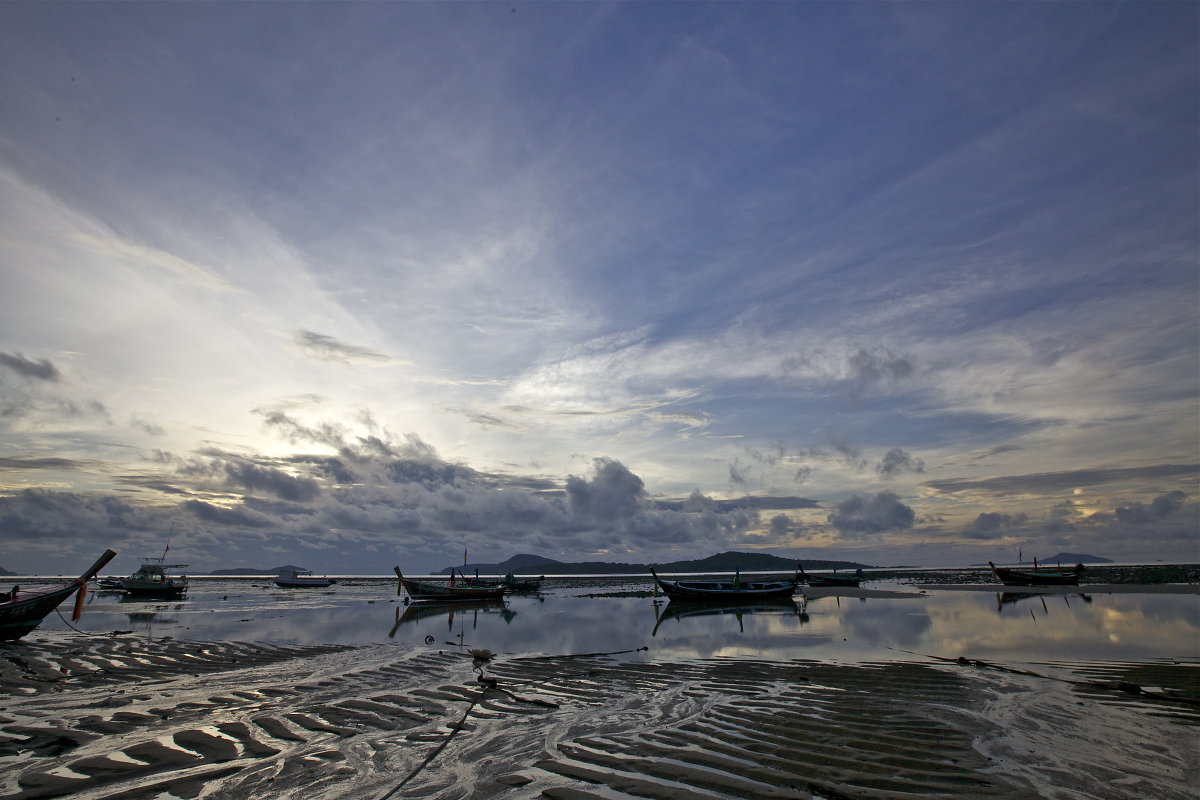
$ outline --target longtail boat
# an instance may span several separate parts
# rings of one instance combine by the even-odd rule
[[[397,565],[394,570],[399,580],[397,596],[406,592],[412,601],[456,602],[461,601],[500,598],[504,596],[506,589],[504,585],[473,586],[466,583],[458,583],[452,579],[450,583],[436,583],[417,581],[405,577]]]
[[[1078,585],[1082,574],[1085,570],[1082,564],[1077,564],[1072,571],[1043,571],[1038,569],[1035,560],[1033,571],[1013,569],[995,566],[990,560],[988,564],[997,580],[1005,585],[1020,586]]]
[[[836,574],[822,575],[808,575],[800,565],[799,572],[801,581],[811,587],[858,587],[862,579],[862,568],[857,569],[854,574]]]
[[[771,598],[791,598],[797,590],[798,578],[790,580],[767,582],[744,581],[737,577],[730,581],[673,581],[660,578],[652,566],[651,571],[656,585],[668,598],[691,601],[708,602],[754,602]]]
[[[8,593],[0,593],[0,641],[14,641],[36,629],[45,618],[70,596],[77,593],[76,601],[72,618],[77,621],[81,614],[87,584],[117,553],[107,549],[95,563],[71,583],[61,586],[38,589],[21,589],[15,586]]]

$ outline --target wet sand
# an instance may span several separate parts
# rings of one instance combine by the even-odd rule
[[[484,663],[449,647],[385,644],[362,647],[208,643],[133,636],[36,633],[19,642],[0,645],[0,799],[70,797],[84,800],[174,798],[550,798],[554,800],[737,798],[1193,798],[1200,775],[1200,664],[1184,663],[1006,665],[926,659],[860,664],[732,659],[656,663],[641,656],[501,654]]]

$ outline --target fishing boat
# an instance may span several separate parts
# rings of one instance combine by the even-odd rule
[[[502,584],[510,593],[535,593],[539,592],[546,576],[541,576],[536,579],[528,580],[523,580],[516,578],[513,574],[509,573],[504,578]]]
[[[799,581],[797,577],[791,580],[767,582],[743,581],[738,574],[730,581],[673,581],[660,578],[652,566],[651,572],[658,589],[669,598],[697,602],[753,602],[770,598],[790,598],[795,594]]]
[[[69,584],[37,589],[25,589],[15,586],[8,592],[0,594],[0,641],[14,641],[36,629],[45,617],[53,611],[65,600],[73,594],[77,594],[72,620],[78,620],[81,614],[87,584],[117,553],[107,549],[102,556],[87,570]]]
[[[460,583],[452,577],[449,583],[436,583],[417,581],[405,577],[397,565],[394,570],[399,580],[397,595],[407,592],[410,600],[415,601],[452,602],[498,598],[502,598],[507,588],[502,585],[471,585],[467,582]]]
[[[161,597],[177,597],[186,593],[188,586],[188,579],[186,575],[172,574],[167,570],[187,568],[188,564],[164,564],[169,548],[169,544],[161,557],[144,559],[144,563],[131,575],[120,580],[121,586],[128,594]]]
[[[995,566],[993,562],[988,563],[996,579],[1005,585],[1016,586],[1037,586],[1078,585],[1082,574],[1085,570],[1082,564],[1077,564],[1071,571],[1051,571],[1039,570],[1035,559],[1033,571],[999,567]]]
[[[827,575],[807,575],[800,565],[799,572],[801,581],[811,587],[858,587],[862,579],[862,568],[858,568],[853,575],[836,573]]]
[[[320,587],[329,587],[337,581],[326,577],[315,577],[310,570],[291,570],[286,573],[281,574],[273,579],[276,585],[283,588]]]

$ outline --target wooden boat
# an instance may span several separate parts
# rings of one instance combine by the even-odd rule
[[[1082,564],[1077,564],[1072,571],[1064,572],[1039,570],[1035,561],[1033,571],[997,567],[990,560],[988,564],[997,580],[1005,585],[1018,586],[1037,586],[1078,585],[1082,574],[1085,570]]]
[[[175,569],[186,569],[187,564],[164,564],[169,544],[162,557],[154,559],[145,559],[141,567],[131,575],[120,580],[122,588],[129,594],[159,597],[177,597],[186,593],[188,586],[188,579],[186,575],[169,574],[166,570]]]
[[[790,580],[769,582],[742,581],[739,576],[730,581],[673,581],[661,579],[652,567],[651,572],[657,587],[669,598],[697,602],[754,602],[770,598],[790,598],[795,594],[799,582],[798,578]]]
[[[72,582],[63,586],[24,590],[16,586],[9,592],[0,594],[0,641],[14,641],[36,629],[43,619],[73,594],[78,593],[72,620],[78,620],[82,610],[82,602],[86,592],[86,585],[117,553],[107,549],[102,556],[87,570]]]
[[[473,578],[460,574],[457,580],[461,580],[465,585],[473,587],[502,587],[510,593],[534,593],[539,592],[545,575],[533,580],[520,580],[511,573],[506,574],[502,580],[498,581],[481,579],[477,573]],[[451,581],[456,581],[455,572],[452,568],[450,575]]]
[[[276,585],[282,588],[327,587],[335,584],[336,580],[325,577],[315,577],[310,570],[292,570],[284,574],[280,574],[273,579]]]
[[[818,575],[811,576],[806,574],[800,565],[799,570],[800,580],[809,586],[814,587],[858,587],[862,579],[862,571],[860,567],[853,575],[844,574]]]
[[[442,603],[495,598],[502,598],[507,589],[502,585],[473,586],[466,582],[459,583],[452,577],[450,583],[434,583],[417,581],[405,578],[397,565],[394,570],[399,580],[397,591],[398,596],[406,591],[411,601],[429,602],[429,601]]]
[[[538,593],[546,576],[541,576],[536,579],[528,580],[520,580],[510,573],[505,576],[502,585],[511,593]]]

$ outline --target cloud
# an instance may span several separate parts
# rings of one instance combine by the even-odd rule
[[[340,341],[333,337],[307,330],[300,330],[295,333],[295,341],[308,355],[321,360],[347,364],[357,361],[376,361],[385,362],[392,361],[391,357],[360,346]]]
[[[1038,473],[972,480],[968,479],[946,479],[926,482],[922,485],[943,493],[980,492],[1001,495],[1016,493],[1043,494],[1054,495],[1080,487],[1107,484],[1181,477],[1192,477],[1200,474],[1200,464],[1164,464],[1144,467],[1093,469],[1083,469],[1050,473]]]
[[[855,495],[837,505],[827,518],[840,534],[848,538],[857,538],[894,531],[906,530],[912,527],[916,518],[914,510],[901,502],[898,496],[891,492],[885,491],[869,497]]]
[[[910,358],[897,355],[885,348],[872,352],[860,347],[848,360],[852,387],[852,394],[858,398],[872,387],[881,384],[894,384],[911,377],[915,373],[915,368]]]
[[[1164,520],[1176,514],[1182,507],[1188,496],[1183,491],[1174,491],[1157,497],[1149,504],[1136,502],[1118,507],[1114,510],[1114,514],[1120,522],[1133,524],[1143,524],[1151,522]]]
[[[979,539],[992,539],[1001,538],[1015,531],[1028,520],[1027,515],[1022,513],[1012,515],[1003,513],[986,512],[979,514],[977,518],[964,529],[963,534],[966,538]]]
[[[77,460],[54,457],[30,458],[12,458],[0,457],[0,470],[75,470],[85,468],[89,464]]]
[[[58,382],[61,378],[61,373],[47,358],[36,362],[30,360],[19,354],[0,353],[0,366],[5,367],[21,376],[29,379],[52,382]]]
[[[884,478],[892,478],[905,472],[922,473],[925,466],[923,460],[914,457],[909,453],[900,448],[892,448],[876,467],[876,471]]]
[[[591,480],[571,475],[566,480],[566,493],[570,510],[576,519],[587,519],[595,524],[607,525],[616,520],[629,519],[644,507],[647,496],[643,481],[620,463],[605,457],[594,460],[595,473]]]

